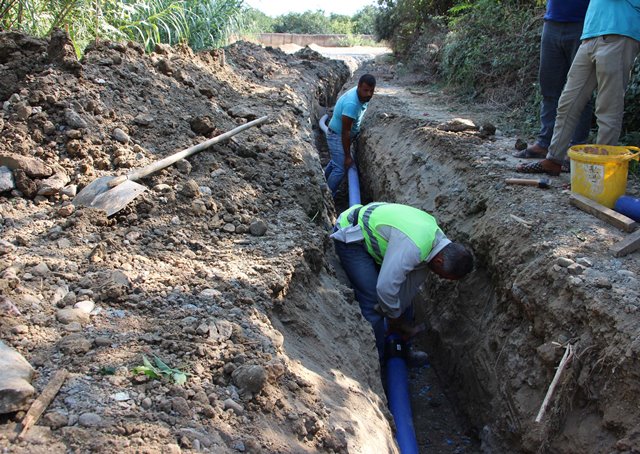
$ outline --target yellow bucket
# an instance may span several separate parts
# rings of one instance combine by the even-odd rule
[[[617,199],[625,193],[628,173],[628,162],[633,159],[637,160],[640,153],[640,148],[636,147],[597,145],[576,145],[571,147],[568,152],[571,168],[571,191],[580,194],[609,208],[613,208]]]

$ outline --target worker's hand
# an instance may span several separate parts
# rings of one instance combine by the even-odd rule
[[[353,163],[353,159],[350,154],[348,154],[345,156],[344,165],[344,169],[346,173]]]
[[[395,319],[387,318],[388,328],[389,333],[395,333],[400,334],[403,338],[408,339],[414,337],[427,329],[424,323],[421,323],[417,325],[414,325],[400,317]]]

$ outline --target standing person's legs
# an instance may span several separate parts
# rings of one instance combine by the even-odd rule
[[[344,165],[344,153],[341,136],[330,131],[327,135],[327,142],[330,154],[330,161],[325,170],[325,178],[334,198],[336,196],[339,186],[343,179],[345,174]]]
[[[596,114],[598,126],[598,135],[597,144],[616,145],[620,135],[624,110],[624,97],[634,59],[640,50],[640,42],[628,37],[619,35],[610,35],[597,38],[598,42],[595,50],[595,54],[598,94],[596,100]]]
[[[564,31],[563,40],[563,46],[568,64],[567,71],[569,70],[581,43],[580,39],[583,27],[583,22],[566,24]],[[584,108],[580,117],[572,138],[570,145],[581,144],[586,143],[590,132],[594,108],[593,95],[591,95],[588,102]]]
[[[584,108],[589,101],[596,86],[596,72],[593,54],[596,38],[585,40],[579,48],[569,71],[566,84],[559,100],[555,126],[547,157],[548,160],[561,164],[566,157],[567,150]]]
[[[376,263],[366,250],[365,246],[362,242],[352,243],[345,243],[338,241],[334,241],[335,249],[337,254],[354,290],[356,299],[358,302],[363,316],[371,325],[373,329],[380,361],[382,362],[384,350],[385,327],[383,315],[376,311],[375,307],[377,303],[377,294],[376,287],[378,275],[378,269]]]
[[[553,133],[556,116],[558,101],[564,87],[573,56],[568,57],[563,40],[563,28],[565,24],[549,21],[544,22],[540,47],[539,81],[542,98],[540,113],[541,128],[536,141],[536,145],[541,148],[548,149]]]

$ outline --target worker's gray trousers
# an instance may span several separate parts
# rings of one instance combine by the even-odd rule
[[[596,107],[595,111],[598,125],[597,143],[604,145],[616,145],[620,135],[624,110],[624,96],[634,59],[640,51],[640,42],[629,37],[618,35],[606,35],[584,40],[578,50],[569,71],[566,84],[559,101],[555,127],[547,158],[560,164],[565,159],[570,142],[583,110],[592,95],[593,90],[597,88]]]

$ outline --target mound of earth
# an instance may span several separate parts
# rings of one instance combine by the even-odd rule
[[[135,43],[97,42],[78,63],[64,32],[44,41],[13,33],[0,33],[0,102],[0,163],[4,184],[0,198],[0,287],[2,291],[0,335],[9,352],[18,352],[33,366],[33,388],[3,403],[0,445],[11,452],[262,452],[276,453],[396,451],[368,330],[348,288],[338,282],[326,262],[327,230],[333,215],[313,137],[319,103],[333,102],[349,72],[342,62],[331,61],[308,49],[295,55],[240,42],[223,50],[196,54],[187,49],[159,46],[149,56]],[[264,115],[268,121],[141,181],[149,189],[110,219],[101,211],[72,205],[74,194],[99,176],[123,174]],[[38,424],[21,441],[14,438],[30,403],[56,372],[65,368],[70,374]]]

